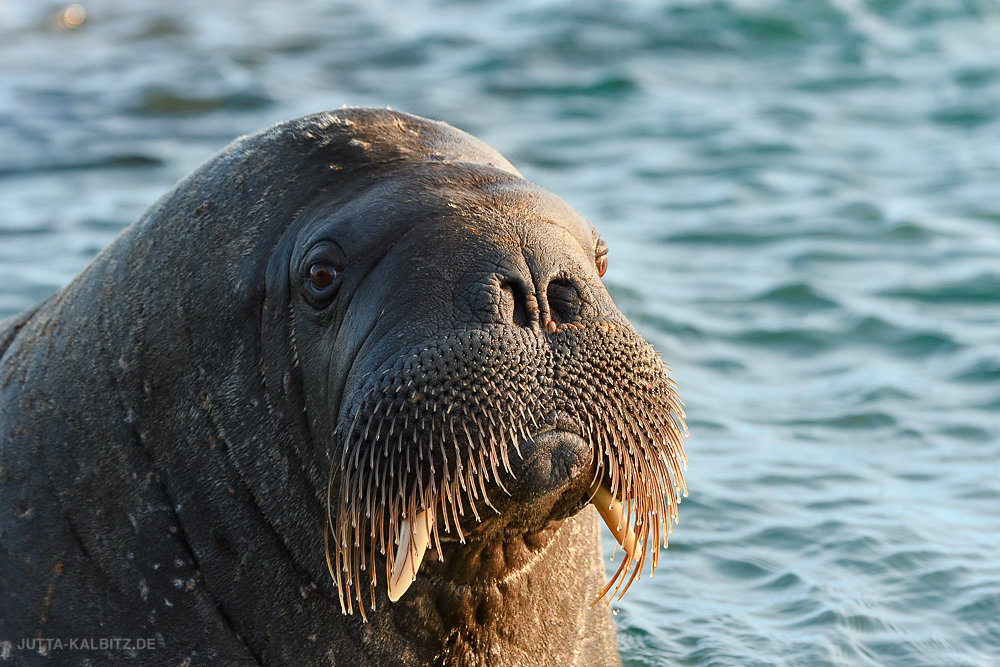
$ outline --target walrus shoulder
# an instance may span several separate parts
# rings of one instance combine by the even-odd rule
[[[24,326],[29,322],[36,313],[44,307],[53,298],[51,297],[32,308],[0,320],[0,358],[2,358]]]

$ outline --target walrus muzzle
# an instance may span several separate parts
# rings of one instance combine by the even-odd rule
[[[485,521],[498,513],[497,502],[525,477],[537,496],[553,490],[569,496],[565,516],[592,502],[626,554],[620,567],[596,598],[624,594],[651,554],[650,572],[658,563],[658,543],[670,533],[684,488],[683,409],[662,361],[626,322],[597,321],[542,328],[494,326],[446,333],[397,354],[370,375],[340,418],[339,462],[331,472],[329,529],[335,538],[327,559],[345,613],[353,612],[352,597],[364,616],[364,588],[373,610],[379,578],[384,576],[392,602],[400,598],[415,578],[429,547],[442,557],[441,541],[447,535],[464,543],[463,523]],[[376,572],[377,555],[384,557],[384,572]]]

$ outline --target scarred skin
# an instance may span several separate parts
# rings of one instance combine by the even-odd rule
[[[447,349],[443,335],[517,330],[552,352],[549,370],[591,331],[640,341],[606,294],[594,262],[600,239],[592,226],[556,197],[527,182],[494,150],[450,126],[387,110],[352,109],[300,118],[238,140],[175,187],[103,251],[72,283],[38,307],[0,324],[0,638],[0,658],[105,662],[133,659],[144,664],[581,664],[618,664],[614,627],[605,605],[589,606],[605,582],[597,513],[585,504],[598,456],[564,415],[587,409],[569,399],[540,407],[539,422],[510,467],[487,486],[496,511],[480,505],[481,522],[467,510],[460,517],[466,543],[443,529],[410,589],[394,604],[385,597],[385,555],[376,554],[376,585],[360,574],[367,621],[357,611],[355,589],[335,586],[324,552],[323,527],[333,530],[342,497],[363,494],[341,475],[344,448],[376,445],[345,437],[345,423],[358,415],[373,374],[410,349]],[[18,649],[24,638],[148,638],[151,650],[120,644],[103,650]],[[332,289],[316,289],[309,276],[318,262],[336,269]],[[462,378],[472,363],[458,350],[449,379]],[[575,377],[561,391],[569,397],[585,381]],[[432,450],[438,476],[449,454]],[[489,373],[467,376],[482,385]]]

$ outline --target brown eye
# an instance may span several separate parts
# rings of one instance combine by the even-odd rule
[[[608,267],[607,257],[606,255],[602,255],[596,258],[596,266],[599,276],[603,276],[606,272]]]
[[[313,288],[317,290],[323,290],[331,286],[334,282],[337,276],[337,272],[334,266],[327,263],[319,262],[310,265],[309,276],[310,282]]]
[[[341,248],[333,240],[321,239],[310,247],[296,266],[293,278],[300,287],[303,298],[317,311],[325,311],[334,301],[344,280],[347,264],[347,260]]]

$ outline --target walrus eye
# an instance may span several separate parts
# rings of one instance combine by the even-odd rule
[[[315,308],[325,308],[332,300],[338,290],[341,280],[341,273],[334,264],[327,261],[314,261],[308,265],[308,274],[305,286],[306,297]]]
[[[302,284],[305,297],[314,308],[321,309],[329,305],[337,293],[342,280],[343,255],[334,244],[324,242],[316,246],[304,259],[302,263]]]
[[[318,291],[322,291],[330,287],[334,282],[337,276],[337,269],[330,264],[318,262],[310,265],[310,283],[314,290]]]
[[[595,263],[599,276],[603,277],[608,269],[607,255],[609,250],[607,243],[603,239],[599,239],[596,245],[595,254]]]

